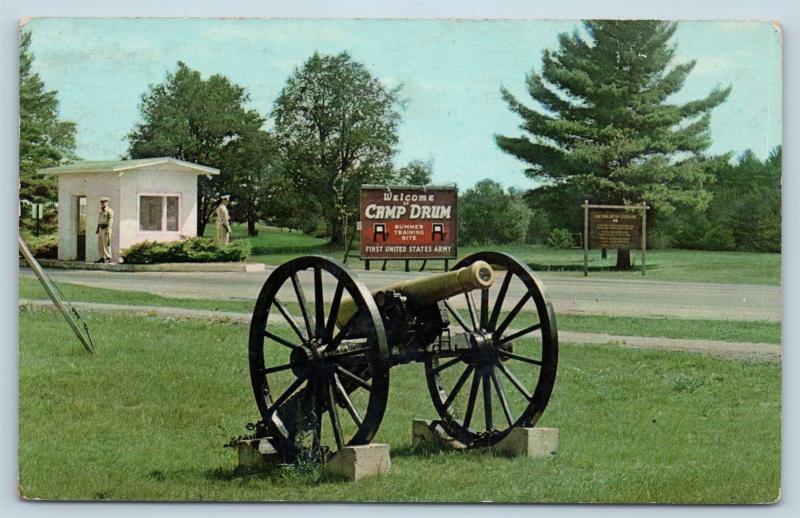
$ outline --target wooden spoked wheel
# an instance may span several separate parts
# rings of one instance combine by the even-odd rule
[[[387,404],[389,381],[389,361],[387,340],[379,312],[368,290],[345,266],[329,258],[310,256],[289,261],[274,270],[265,283],[258,298],[251,323],[249,343],[249,362],[252,387],[262,420],[260,424],[270,436],[270,441],[287,462],[303,455],[317,456],[335,452],[344,446],[369,443],[379,428]],[[356,313],[340,327],[337,322],[340,305],[348,297],[355,302]]]
[[[495,252],[480,252],[465,258],[453,267],[457,269],[481,260],[486,261],[495,269],[496,280],[493,287],[452,297],[444,302],[450,316],[451,326],[466,334],[469,344],[468,350],[455,354],[446,352],[431,355],[426,362],[426,376],[431,397],[444,429],[451,436],[469,446],[486,446],[494,444],[507,435],[513,427],[533,427],[547,406],[555,382],[557,363],[558,339],[554,312],[551,304],[546,299],[541,283],[528,266],[509,255]]]

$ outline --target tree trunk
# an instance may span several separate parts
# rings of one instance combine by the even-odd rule
[[[250,237],[254,237],[258,235],[258,232],[256,226],[256,219],[253,217],[248,217],[247,220],[247,226],[248,236]]]
[[[205,228],[207,224],[207,221],[204,221],[203,218],[198,218],[197,227],[197,236],[199,237],[203,237],[204,235]]]
[[[601,251],[601,259],[607,259],[607,248],[602,248]]]
[[[342,230],[343,228],[342,224],[338,217],[330,219],[331,235],[329,244],[334,245],[340,245],[344,244],[344,239]]]
[[[617,254],[617,258],[616,269],[622,270],[631,268],[631,258],[629,249],[618,249]]]

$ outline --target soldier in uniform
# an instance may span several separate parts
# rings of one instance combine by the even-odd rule
[[[100,204],[101,208],[96,231],[98,237],[98,255],[101,257],[95,262],[100,263],[110,263],[112,258],[111,245],[111,239],[113,219],[113,211],[108,205],[109,197],[100,197]]]
[[[219,204],[216,211],[217,240],[226,245],[229,243],[231,229],[229,219],[229,213],[227,207],[230,199],[230,195],[221,196]]]

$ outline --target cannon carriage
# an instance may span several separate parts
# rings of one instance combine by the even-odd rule
[[[423,363],[426,382],[438,423],[450,436],[470,447],[491,446],[504,438],[515,427],[534,427],[548,404],[556,376],[558,338],[553,307],[547,300],[541,283],[531,269],[508,254],[482,251],[462,259],[450,272],[410,279],[370,292],[345,265],[326,257],[310,256],[298,258],[276,268],[264,284],[254,309],[249,338],[249,363],[252,386],[261,418],[256,425],[256,437],[267,439],[286,462],[306,452],[324,456],[344,447],[369,443],[376,436],[390,401],[389,384],[391,368],[410,363]],[[409,395],[402,392],[425,388],[412,385],[392,394],[392,401],[407,405]]]

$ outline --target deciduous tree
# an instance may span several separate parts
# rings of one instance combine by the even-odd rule
[[[483,179],[471,188],[465,191],[459,198],[459,240],[464,243],[480,245],[495,244],[521,243],[525,240],[528,227],[532,214],[515,191],[505,192],[500,184],[490,179]]]
[[[142,120],[128,136],[129,144],[128,154],[132,158],[144,158],[168,156],[221,169],[220,174],[210,178],[198,177],[198,235],[202,235],[208,222],[216,207],[220,194],[232,194],[232,204],[236,204],[240,220],[251,222],[259,216],[253,198],[247,195],[247,189],[258,190],[268,166],[270,148],[267,144],[270,138],[262,128],[265,120],[254,110],[245,108],[250,96],[240,87],[223,75],[215,74],[204,80],[199,71],[192,70],[184,62],[179,62],[177,70],[168,74],[164,82],[150,87],[143,95],[140,107]]]
[[[388,89],[360,63],[353,61],[349,54],[323,55],[315,53],[290,77],[276,100],[272,114],[275,120],[275,133],[283,153],[284,169],[298,199],[306,200],[306,205],[319,213],[327,223],[332,242],[342,243],[347,222],[355,216],[359,187],[363,183],[388,183],[394,176],[391,162],[398,139],[396,132],[400,117],[398,110],[398,89]]]

